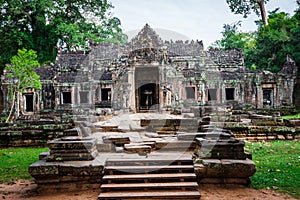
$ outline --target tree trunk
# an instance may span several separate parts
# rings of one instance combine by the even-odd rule
[[[266,10],[265,8],[265,4],[264,0],[257,0],[257,2],[259,5],[262,19],[264,26],[267,26],[268,25],[267,16]]]
[[[9,115],[6,121],[6,123],[10,122],[10,117],[11,119],[12,114],[15,104],[15,93],[14,91],[13,97],[12,104]]]

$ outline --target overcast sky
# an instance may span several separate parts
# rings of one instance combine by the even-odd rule
[[[231,24],[238,21],[242,21],[242,25],[241,30],[246,31],[256,30],[256,26],[254,21],[260,19],[259,17],[254,14],[245,19],[240,15],[234,15],[230,10],[225,0],[111,0],[111,1],[115,8],[112,10],[113,14],[121,20],[123,30],[126,32],[135,30],[139,30],[147,23],[153,28],[167,29],[182,34],[190,39],[199,40],[203,40],[205,48],[212,44],[216,40],[221,38],[221,32],[223,29],[223,24]],[[281,11],[287,12],[292,15],[296,9],[297,5],[295,0],[271,0],[266,5],[267,12],[279,7]]]

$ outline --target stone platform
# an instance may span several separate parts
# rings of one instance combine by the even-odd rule
[[[144,170],[150,168],[156,167],[158,174],[172,170],[183,170],[181,164],[180,158],[172,157],[171,160],[178,161],[176,167],[170,163],[161,169],[160,161],[165,163],[169,158],[164,155],[187,155],[190,159],[188,168],[192,167],[197,182],[204,183],[225,183],[250,184],[249,179],[255,172],[255,165],[251,159],[251,155],[244,151],[244,142],[236,139],[230,131],[219,128],[209,125],[209,121],[193,119],[171,118],[164,119],[160,118],[152,120],[153,114],[148,116],[144,114],[147,118],[141,120],[141,116],[132,115],[128,116],[118,116],[109,120],[107,123],[114,125],[113,129],[96,128],[104,123],[98,122],[85,127],[93,130],[86,137],[78,136],[65,137],[49,142],[50,151],[46,153],[41,154],[39,161],[31,165],[29,169],[30,174],[34,177],[40,189],[46,189],[50,186],[56,188],[66,188],[65,185],[74,184],[75,188],[84,185],[92,185],[98,187],[104,183],[108,185],[102,187],[106,192],[111,183],[102,175],[116,174],[116,171],[112,172],[109,171],[112,165],[111,161],[116,159],[123,163],[128,162],[127,164],[121,164],[122,167],[130,167],[129,171],[138,167]],[[185,183],[184,179],[179,179],[169,182],[159,182],[157,185],[146,182],[142,185],[138,183],[130,183],[134,186],[143,187],[147,191],[156,191],[157,187],[161,188],[175,188],[173,193],[169,194],[171,199],[175,198],[175,194],[178,188],[194,187],[195,183]],[[195,199],[200,198],[200,194],[197,195],[193,189],[190,193],[185,193],[185,189],[180,189],[182,196],[178,193],[178,199],[183,198],[188,199],[188,194]],[[131,161],[131,158],[138,158],[143,160],[143,165],[138,164],[140,160]],[[104,195],[100,194],[99,199],[111,199]],[[176,132],[169,132],[165,129],[172,129]],[[150,195],[150,192],[139,195]],[[128,190],[128,186],[124,185],[124,189]],[[77,132],[74,128],[70,133]],[[152,124],[151,131],[148,126]],[[162,126],[165,130],[158,128]],[[241,173],[236,173],[237,169]]]

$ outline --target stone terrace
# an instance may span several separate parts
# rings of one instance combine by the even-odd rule
[[[236,139],[230,131],[211,125],[208,118],[199,119],[193,118],[186,118],[180,115],[176,115],[152,113],[139,113],[137,114],[123,114],[111,117],[103,121],[94,122],[76,121],[78,127],[67,131],[69,136],[54,140],[49,143],[50,151],[40,155],[40,160],[30,166],[29,171],[36,181],[41,191],[52,189],[57,190],[83,188],[87,186],[99,188],[99,199],[128,199],[132,198],[157,199],[200,199],[200,192],[196,183],[233,183],[246,185],[250,183],[250,178],[255,172],[255,165],[250,154],[244,151],[244,142]],[[86,136],[81,136],[84,131]]]

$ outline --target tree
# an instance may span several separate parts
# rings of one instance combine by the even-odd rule
[[[299,27],[300,23],[299,11],[292,18],[286,12],[281,12],[277,9],[269,13],[269,25],[259,27],[257,34],[257,39],[255,52],[256,53],[252,55],[257,58],[254,61],[256,65],[263,69],[267,69],[273,71],[278,71],[283,65],[286,61],[286,56],[291,55],[295,60],[298,66],[300,63],[299,57],[300,53],[300,48],[299,43],[300,35],[300,31]]]
[[[258,30],[253,33],[244,33],[238,31],[239,23],[231,25],[226,24],[223,26],[224,30],[222,33],[223,36],[221,40],[217,40],[213,45],[213,47],[221,48],[225,50],[230,49],[242,48],[245,56],[245,66],[249,68],[255,66],[259,69],[266,69],[275,72],[279,71],[285,62],[288,54],[296,61],[296,65],[300,67],[300,10],[297,10],[295,14],[291,17],[286,12],[279,12],[279,8],[269,13],[268,26],[264,26],[258,23]]]
[[[35,68],[39,68],[41,66],[37,60],[37,55],[35,51],[32,50],[20,49],[17,54],[11,58],[11,64],[7,64],[5,68],[7,80],[9,82],[8,87],[12,100],[10,112],[6,122],[11,121],[14,117],[18,117],[20,112],[20,106],[19,104],[20,100],[20,96],[26,89],[31,88],[37,90],[41,88],[40,77],[35,73]],[[15,114],[12,113],[15,112]]]
[[[0,0],[0,46],[5,48],[0,48],[0,75],[5,64],[9,63],[11,57],[17,53],[17,49],[27,48],[35,50],[38,55],[38,59],[40,63],[54,61],[57,53],[57,45],[59,41],[66,47],[65,50],[81,49],[85,49],[88,45],[87,41],[91,39],[96,42],[109,40],[118,41],[124,41],[124,36],[120,27],[120,19],[111,16],[110,10],[114,7],[106,0],[70,0],[66,1],[58,0]]]
[[[252,11],[259,16],[260,15],[262,19],[262,21],[265,26],[268,25],[267,16],[265,7],[265,3],[266,3],[270,0],[226,0],[226,1],[230,8],[232,12],[233,12],[236,14],[243,14],[245,18],[250,14],[251,14]]]
[[[252,58],[251,54],[253,53],[253,49],[255,49],[256,41],[256,33],[248,33],[240,32],[238,29],[241,25],[240,21],[233,24],[224,24],[223,27],[224,30],[220,33],[222,33],[222,39],[216,41],[210,48],[219,48],[224,50],[237,49],[242,49],[244,53],[245,63],[246,67],[250,68],[252,66],[251,59]]]

